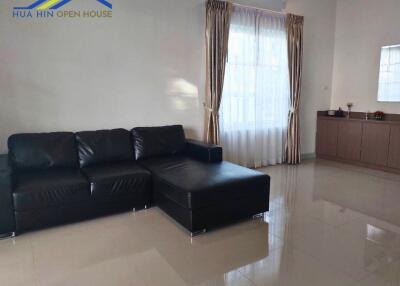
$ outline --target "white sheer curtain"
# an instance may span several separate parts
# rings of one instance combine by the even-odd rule
[[[228,54],[228,62],[226,68],[225,82],[220,111],[221,143],[224,148],[225,159],[249,167],[258,167],[282,163],[284,159],[284,154],[286,142],[289,101],[289,87],[288,64],[285,18],[283,15],[271,14],[256,10],[239,7],[235,7],[231,21]]]

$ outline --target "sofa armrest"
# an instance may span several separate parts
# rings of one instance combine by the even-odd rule
[[[199,160],[211,163],[214,162],[220,162],[222,161],[223,153],[222,147],[215,145],[207,144],[199,141],[193,140],[187,140],[186,150],[186,154],[198,160]]]
[[[8,163],[8,155],[0,155],[0,238],[5,236],[9,236],[11,233],[15,232],[15,222],[13,205],[12,198],[12,173]]]

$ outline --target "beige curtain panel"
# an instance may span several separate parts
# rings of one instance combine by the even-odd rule
[[[206,53],[207,67],[206,84],[205,115],[205,142],[212,144],[219,144],[220,135],[219,132],[219,117],[218,115],[222,96],[224,81],[226,61],[227,60],[229,32],[232,9],[232,3],[213,0],[208,0],[206,6],[207,13],[206,20]]]
[[[299,111],[301,90],[302,76],[303,39],[303,33],[304,17],[290,14],[288,14],[286,22],[287,24],[288,58],[289,68],[290,92],[290,106],[288,122],[287,147],[286,148],[286,160],[288,164],[298,164],[301,162],[300,145],[300,128]]]

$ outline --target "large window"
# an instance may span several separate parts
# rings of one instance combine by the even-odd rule
[[[286,140],[289,100],[289,87],[286,33],[284,16],[267,14],[258,11],[241,8],[235,8],[231,22],[228,53],[224,87],[220,112],[221,136],[221,141],[226,151],[226,159],[250,167],[258,167],[282,162]]]
[[[400,45],[395,46],[383,47],[381,53],[380,74],[379,78],[379,82],[378,101],[391,102],[400,102]]]

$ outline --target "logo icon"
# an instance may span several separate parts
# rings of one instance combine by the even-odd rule
[[[33,10],[31,9],[40,10],[44,10],[48,9],[55,10],[60,8],[72,1],[73,0],[38,0],[36,1],[30,5],[25,7],[14,7],[14,9],[23,10]],[[112,9],[112,5],[109,1],[105,0],[94,0],[109,8],[110,9]]]

